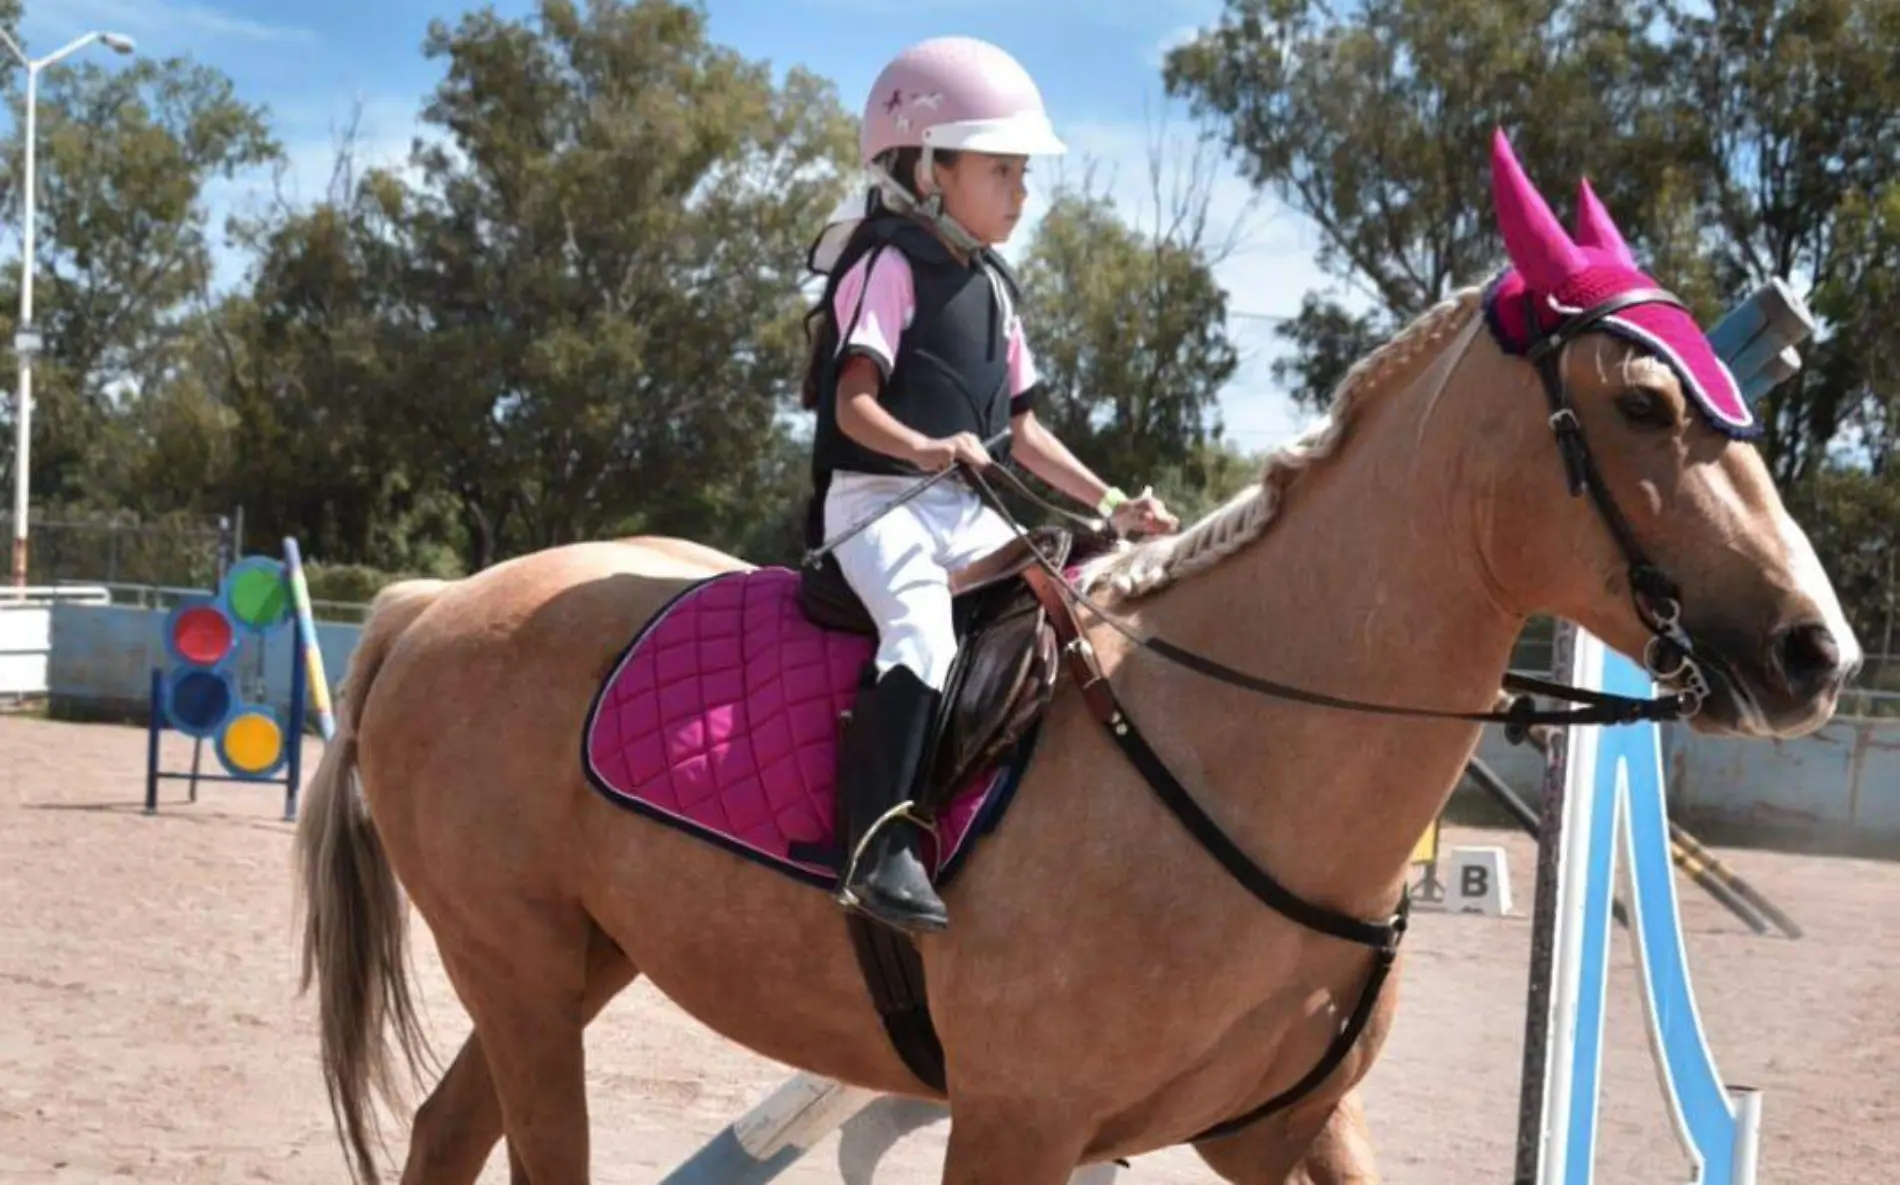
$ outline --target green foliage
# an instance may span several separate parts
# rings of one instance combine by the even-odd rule
[[[521,21],[483,11],[431,26],[424,51],[446,71],[423,115],[437,135],[414,152],[409,175],[356,170],[346,148],[330,192],[308,209],[280,209],[236,228],[254,260],[248,288],[206,311],[194,343],[204,394],[182,385],[158,425],[199,424],[208,496],[248,507],[247,528],[260,539],[296,532],[310,553],[396,571],[474,570],[521,551],[579,539],[643,532],[683,535],[735,550],[782,555],[790,542],[788,438],[782,419],[800,349],[797,282],[807,239],[838,199],[853,134],[830,86],[795,68],[775,86],[770,68],[708,43],[701,10],[664,0],[584,5],[549,0]],[[241,438],[242,451],[209,443]]]
[[[1021,267],[1024,316],[1047,397],[1036,414],[1083,460],[1103,475],[1139,475],[1169,468],[1188,473],[1218,429],[1214,416],[1218,394],[1237,367],[1238,356],[1226,333],[1226,294],[1214,277],[1208,251],[1196,239],[1141,232],[1129,224],[1109,200],[1085,187],[1058,189]]]
[[[143,442],[138,427],[122,421],[146,415],[142,400],[177,376],[193,304],[208,280],[211,252],[202,200],[206,184],[277,156],[261,111],[240,101],[223,75],[181,59],[142,59],[114,71],[76,57],[43,73],[39,86],[37,243],[33,314],[45,346],[34,367],[35,427],[32,487],[42,498],[101,507],[124,505],[139,493],[126,479],[124,460]],[[17,365],[10,348],[20,300],[17,258],[0,281],[0,363],[10,371]],[[14,134],[0,149],[8,163],[6,203],[23,199],[24,93],[16,95]]]
[[[1819,470],[1790,493],[1790,512],[1809,529],[1818,553],[1827,558],[1829,572],[1865,650],[1878,655],[1893,655],[1900,632],[1900,583],[1895,580],[1900,564],[1900,468],[1890,463],[1873,470],[1836,464]],[[1900,678],[1900,663],[1887,673]]]
[[[1147,479],[1154,489],[1185,524],[1199,519],[1258,479],[1265,462],[1265,456],[1243,451],[1229,441],[1201,443],[1179,462],[1159,466],[1147,471]]]
[[[322,601],[361,605],[366,604],[384,587],[397,581],[418,577],[448,577],[458,573],[442,571],[387,571],[367,565],[309,563],[304,565],[305,580],[313,603]],[[319,610],[314,615],[321,618],[331,615]]]
[[[488,563],[502,551],[547,546],[617,529],[696,536],[721,544],[740,536],[763,508],[748,495],[750,470],[773,448],[797,363],[798,276],[808,238],[837,201],[853,144],[850,125],[830,86],[796,68],[775,88],[769,68],[708,43],[700,10],[659,0],[628,4],[545,0],[534,22],[504,22],[485,12],[431,28],[425,52],[449,70],[424,116],[448,137],[417,156],[426,179],[408,224],[408,260],[429,331],[395,410],[419,450],[422,467],[448,475],[465,522],[470,567]]]
[[[1900,281],[1900,63],[1900,8],[1885,0],[1745,0],[1705,8],[1638,0],[1542,0],[1513,6],[1485,0],[1372,0],[1343,8],[1297,0],[1228,0],[1218,25],[1168,54],[1166,84],[1211,123],[1244,172],[1318,228],[1321,263],[1338,284],[1332,292],[1309,294],[1299,316],[1280,331],[1295,351],[1276,371],[1307,406],[1324,405],[1350,361],[1456,287],[1484,281],[1504,261],[1491,216],[1488,158],[1491,129],[1501,126],[1560,214],[1572,211],[1576,178],[1587,175],[1648,267],[1689,302],[1705,325],[1772,275],[1804,287],[1823,327],[1803,349],[1804,370],[1766,399],[1764,452],[1786,496],[1802,498],[1828,570],[1848,579],[1858,569],[1859,488],[1830,469],[1844,453],[1865,479],[1893,456],[1900,326],[1889,314]],[[1870,593],[1855,594],[1857,621],[1883,621]],[[1367,298],[1357,314],[1341,298],[1348,287]]]

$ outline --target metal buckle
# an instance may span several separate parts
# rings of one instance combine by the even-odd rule
[[[1686,689],[1678,693],[1679,709],[1678,719],[1687,719],[1696,715],[1701,711],[1706,702],[1707,696],[1706,690]]]
[[[1680,603],[1673,598],[1663,597],[1659,603],[1647,606],[1655,619],[1651,629],[1669,635],[1671,641],[1688,648],[1689,640],[1680,625],[1682,609]]]
[[[1651,675],[1660,680],[1668,681],[1680,677],[1695,665],[1687,650],[1673,637],[1657,635],[1651,638],[1644,648],[1644,665]],[[1674,651],[1676,660],[1672,666],[1664,667],[1658,656],[1665,646]]]

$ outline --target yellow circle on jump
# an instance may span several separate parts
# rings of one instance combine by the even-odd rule
[[[227,727],[223,742],[223,748],[232,765],[247,772],[258,772],[269,769],[278,759],[283,743],[282,734],[275,720],[266,714],[245,713],[235,717]]]

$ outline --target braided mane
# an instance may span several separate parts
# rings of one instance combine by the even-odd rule
[[[1327,419],[1268,457],[1258,480],[1179,534],[1154,538],[1116,551],[1090,565],[1079,577],[1080,590],[1088,594],[1106,589],[1124,597],[1142,596],[1209,568],[1261,536],[1273,522],[1286,492],[1303,473],[1338,453],[1359,420],[1361,410],[1391,376],[1409,367],[1418,357],[1461,329],[1471,316],[1479,315],[1481,288],[1462,289],[1425,312],[1394,337],[1355,363],[1338,384]]]

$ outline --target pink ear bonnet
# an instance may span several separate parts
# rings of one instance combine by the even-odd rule
[[[1640,269],[1610,216],[1586,181],[1581,181],[1574,241],[1527,178],[1501,130],[1495,133],[1491,152],[1494,210],[1511,265],[1488,286],[1484,302],[1487,324],[1503,350],[1520,355],[1529,351],[1532,335],[1527,320],[1526,295],[1535,308],[1540,335],[1556,328],[1566,318],[1626,292],[1663,287]],[[1670,303],[1637,303],[1602,318],[1594,328],[1626,338],[1672,368],[1685,391],[1715,428],[1736,439],[1757,437],[1762,430],[1735,379],[1688,312]]]

